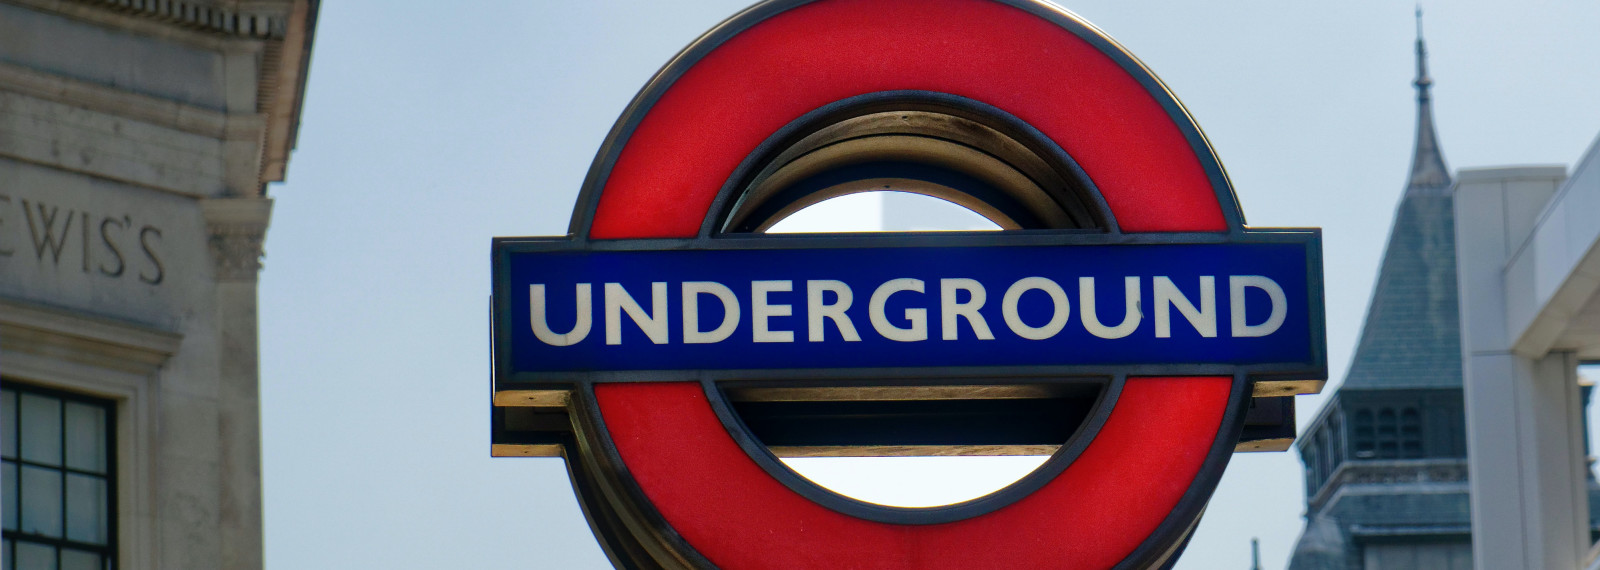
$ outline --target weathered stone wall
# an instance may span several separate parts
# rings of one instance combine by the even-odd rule
[[[180,17],[92,1],[0,0],[0,372],[6,380],[103,397],[115,402],[117,559],[119,568],[260,568],[262,561],[256,278],[271,206],[264,184],[280,178],[296,122],[314,6],[305,0],[257,1],[245,17],[219,11],[208,2],[171,1]]]

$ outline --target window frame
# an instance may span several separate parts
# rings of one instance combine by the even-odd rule
[[[60,496],[62,517],[60,538],[23,532],[21,528],[21,504],[13,506],[18,510],[18,529],[0,531],[0,536],[10,544],[6,553],[5,568],[16,568],[17,545],[23,542],[48,546],[55,550],[56,568],[60,567],[62,550],[68,549],[98,554],[107,570],[119,568],[119,526],[118,489],[120,481],[118,475],[117,400],[43,386],[8,376],[0,377],[0,388],[15,395],[16,407],[12,417],[4,418],[6,435],[17,439],[16,456],[3,459],[16,467],[19,503],[24,490],[20,478],[24,466],[51,470],[60,475],[62,483]],[[106,543],[102,545],[67,539],[68,518],[66,477],[69,473],[102,478],[105,484]],[[21,415],[22,397],[26,394],[47,397],[57,401],[61,460],[59,465],[48,465],[23,459],[21,449],[22,427]],[[67,460],[66,405],[70,402],[93,406],[106,413],[103,420],[105,464],[104,474],[68,467]]]
[[[186,335],[148,325],[75,310],[0,297],[0,362],[4,362],[7,380],[106,399],[116,403],[114,420],[116,457],[117,569],[156,569],[162,567],[159,544],[162,515],[155,501],[155,490],[163,483],[157,472],[158,428],[162,415],[160,377],[183,343]]]

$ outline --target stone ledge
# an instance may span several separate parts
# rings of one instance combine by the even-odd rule
[[[229,119],[226,113],[75,79],[38,71],[17,65],[0,62],[0,89],[46,100],[140,121],[189,133],[220,139],[225,137]]]
[[[1329,500],[1339,487],[1347,485],[1415,483],[1468,482],[1466,458],[1437,458],[1433,459],[1385,459],[1381,460],[1345,459],[1321,487],[1306,502],[1314,510]]]
[[[60,308],[0,297],[0,351],[33,354],[143,375],[154,373],[177,351],[183,339],[183,335],[130,322],[84,314]]]

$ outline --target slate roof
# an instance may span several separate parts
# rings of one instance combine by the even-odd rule
[[[1407,186],[1398,207],[1362,333],[1342,389],[1459,388],[1462,382],[1457,279],[1455,256],[1452,181],[1439,147],[1431,112],[1431,79],[1427,73],[1425,48],[1419,35],[1417,46],[1418,121],[1414,154]]]
[[[1445,186],[1443,193],[1408,193],[1399,206],[1362,333],[1342,389],[1460,388],[1462,381],[1457,279],[1454,234],[1453,200]]]

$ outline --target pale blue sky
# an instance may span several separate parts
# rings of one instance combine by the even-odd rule
[[[286,181],[270,189],[277,202],[261,283],[262,387],[267,564],[272,568],[589,568],[606,566],[574,502],[561,460],[488,458],[488,250],[491,236],[563,234],[579,184],[599,143],[626,103],[663,62],[705,30],[745,6],[745,0],[695,2],[326,2],[322,7],[299,141]],[[1336,381],[1346,368],[1410,156],[1414,125],[1412,3],[1368,0],[1316,4],[1261,1],[1136,3],[1096,0],[1065,5],[1104,29],[1155,70],[1192,112],[1222,158],[1253,225],[1324,227],[1332,373]],[[1573,0],[1517,3],[1482,1],[1425,5],[1440,143],[1452,168],[1531,163],[1571,164],[1600,131],[1600,3]],[[1247,568],[1249,537],[1261,536],[1265,567],[1283,567],[1301,526],[1302,497],[1299,461],[1293,453],[1236,455],[1180,568]],[[1301,397],[1301,418],[1315,412],[1321,397]]]

